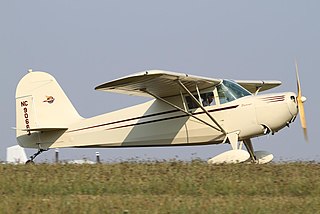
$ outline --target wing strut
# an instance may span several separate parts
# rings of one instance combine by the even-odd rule
[[[210,114],[201,104],[193,95],[182,82],[178,79],[177,81],[182,88],[188,93],[193,100],[198,106],[199,107],[203,110],[212,121],[218,126],[220,130],[223,134],[227,134],[227,133],[215,119]]]
[[[155,94],[152,94],[154,93],[148,91],[145,89],[141,89],[141,91],[143,91],[154,97],[159,100],[162,101],[167,104],[188,115],[196,119],[205,124],[218,131],[222,131],[221,130],[215,127],[203,120],[197,117],[181,108],[160,97]]]

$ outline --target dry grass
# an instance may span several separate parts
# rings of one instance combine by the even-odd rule
[[[145,163],[128,163],[92,165],[62,165],[58,164],[20,165],[0,165],[0,172],[0,209],[1,213],[121,213],[125,212],[132,213],[319,213],[320,203],[320,164],[302,163],[255,165],[242,164],[238,165],[210,166],[202,162],[195,161],[191,163],[175,162]]]

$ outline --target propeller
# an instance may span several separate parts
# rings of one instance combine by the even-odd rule
[[[304,137],[307,143],[308,141],[309,143],[308,138],[307,131],[306,116],[305,118],[304,104],[302,104],[306,101],[306,97],[302,96],[301,86],[298,71],[298,66],[297,62],[295,62],[296,74],[297,84],[297,88],[298,92],[297,97],[298,108],[300,115],[300,120],[302,128],[304,133]]]

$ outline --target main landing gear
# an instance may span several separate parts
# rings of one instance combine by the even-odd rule
[[[214,157],[208,160],[208,164],[232,164],[236,163],[249,162],[259,164],[263,164],[268,163],[273,160],[273,156],[271,153],[264,151],[254,151],[251,140],[250,139],[246,139],[240,142],[238,142],[238,135],[237,131],[232,133],[228,133],[223,143],[227,142],[231,144],[232,150],[225,152]],[[244,144],[247,150],[248,151],[242,150],[242,145]]]
[[[270,153],[266,151],[254,151],[251,140],[249,139],[247,139],[243,141],[243,142],[246,148],[250,155],[250,159],[252,163],[261,164],[263,164],[268,163],[272,161],[274,156]]]
[[[48,151],[48,149],[38,149],[38,151],[34,154],[31,156],[30,155],[30,159],[26,161],[26,164],[34,164],[34,161],[33,160],[39,155],[43,152],[46,151]]]

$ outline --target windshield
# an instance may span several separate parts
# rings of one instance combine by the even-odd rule
[[[232,81],[228,80],[223,80],[221,84],[217,86],[218,95],[219,95],[220,104],[226,103],[238,99],[242,97],[251,95],[251,93],[244,88],[238,84]]]

